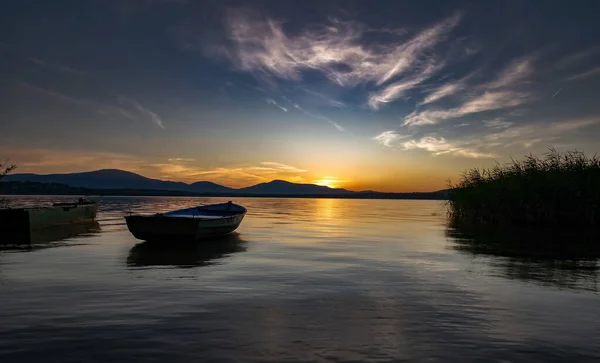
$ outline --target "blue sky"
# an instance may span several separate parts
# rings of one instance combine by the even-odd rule
[[[146,1],[11,1],[2,13],[0,110],[2,122],[0,156],[18,164],[21,172],[70,172],[112,167],[134,171],[150,177],[186,181],[209,180],[236,187],[277,178],[359,189],[406,191],[437,189],[470,166],[486,166],[530,153],[541,154],[551,147],[599,152],[600,106],[597,101],[600,82],[600,27],[596,22],[600,5],[593,1],[376,1],[255,1],[150,0]]]

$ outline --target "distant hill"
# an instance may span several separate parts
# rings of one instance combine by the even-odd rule
[[[191,184],[187,187],[190,191],[200,193],[227,193],[236,191],[236,189],[231,188],[220,185],[212,182],[206,181],[200,181]]]
[[[261,183],[256,185],[244,188],[238,189],[239,192],[246,194],[278,194],[282,195],[287,194],[345,194],[356,193],[351,191],[343,189],[335,189],[324,186],[322,186],[311,184],[303,184],[293,183],[281,180],[275,180],[265,183]]]
[[[135,173],[125,171],[116,169],[104,169],[95,171],[78,173],[41,175],[33,174],[15,174],[6,176],[2,181],[23,181],[64,184],[74,187],[95,188],[106,188],[110,189],[123,188],[161,189],[166,190],[180,190],[189,186],[184,183],[165,181],[147,178]]]
[[[270,197],[293,198],[334,198],[357,199],[417,199],[444,200],[448,199],[448,191],[444,191],[417,193],[388,193],[366,192],[354,192],[335,194],[337,193],[329,194],[321,192],[312,194],[268,193],[263,193],[259,194],[255,192],[246,193],[234,189],[229,192],[211,192],[199,193],[177,190],[139,189],[96,189],[70,186],[56,183],[24,182],[19,181],[5,182],[0,182],[0,195],[67,195],[90,196],[182,196],[227,197],[235,198],[238,197]]]
[[[200,181],[190,184],[180,182],[166,181],[148,178],[135,173],[116,169],[105,169],[95,171],[78,173],[41,175],[35,174],[15,174],[6,176],[2,181],[11,182],[29,182],[63,184],[72,187],[95,189],[124,189],[149,190],[182,191],[193,193],[229,194],[239,192],[245,194],[341,194],[354,192],[343,189],[334,189],[324,186],[309,184],[298,184],[280,180],[273,181],[239,189],[230,188],[208,181]]]
[[[135,173],[116,169],[105,169],[95,171],[78,173],[41,175],[33,174],[15,174],[6,176],[3,180],[7,182],[14,181],[20,181],[63,184],[68,186],[95,189],[144,189],[195,192],[198,193],[231,192],[233,189],[210,182],[204,181],[191,184],[192,185],[181,182],[165,181],[145,177]]]
[[[238,189],[231,188],[207,181],[199,181],[191,184],[153,179],[131,172],[115,169],[104,169],[95,171],[77,173],[40,175],[36,174],[14,174],[6,176],[0,183],[0,193],[7,194],[29,194],[110,195],[185,195],[198,196],[202,195],[219,196],[271,196],[294,197],[319,197],[417,199],[447,199],[448,190],[428,193],[383,193],[371,191],[364,191],[356,192],[338,188],[337,189],[311,184],[301,184],[278,180]]]

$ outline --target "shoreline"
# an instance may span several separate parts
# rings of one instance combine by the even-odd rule
[[[3,193],[0,197],[29,196],[66,196],[105,197],[176,197],[219,198],[272,198],[305,199],[357,199],[380,200],[430,200],[447,201],[448,197],[433,197],[417,195],[381,196],[359,195],[307,195],[265,194],[198,194],[184,193],[180,194],[176,193],[161,193],[157,194],[149,193],[108,193],[104,194],[93,193],[89,194],[81,193],[15,193],[9,194]]]
[[[356,192],[308,193],[247,193],[243,192],[205,193],[198,193],[181,190],[147,189],[120,188],[114,189],[74,187],[63,184],[28,182],[0,182],[0,195],[52,195],[75,196],[133,196],[192,197],[257,198],[319,198],[352,199],[409,199],[432,200],[449,200],[449,190],[429,192],[391,193],[381,192]]]

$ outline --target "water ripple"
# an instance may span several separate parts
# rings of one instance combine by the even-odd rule
[[[129,211],[151,213],[223,200],[212,198],[102,197],[97,223],[91,227],[43,237],[47,240],[28,246],[1,247],[0,256],[0,362],[72,362],[207,361],[282,362],[286,361],[315,362],[483,361],[528,362],[598,361],[600,352],[597,262],[592,261],[587,268],[565,269],[560,263],[530,262],[508,256],[485,253],[446,231],[444,203],[432,201],[387,201],[323,199],[263,199],[241,198],[235,201],[248,207],[249,212],[237,233],[209,244],[166,246],[136,240],[127,230],[123,217]],[[69,197],[17,197],[12,202],[27,204],[48,203]]]

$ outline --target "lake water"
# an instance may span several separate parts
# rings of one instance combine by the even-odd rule
[[[102,197],[98,224],[53,232],[30,247],[4,246],[0,253],[0,362],[290,362],[391,362],[416,361],[465,362],[475,361],[518,362],[599,361],[600,353],[600,306],[596,262],[575,266],[487,254],[464,248],[464,242],[446,229],[446,208],[441,201],[308,199],[262,199],[242,198],[235,200],[250,210],[236,234],[208,247],[182,246],[171,248],[152,245],[136,240],[128,231],[123,218],[127,211],[154,212],[219,201],[224,199],[143,197]],[[36,203],[68,199],[64,197],[12,197],[14,203]]]

